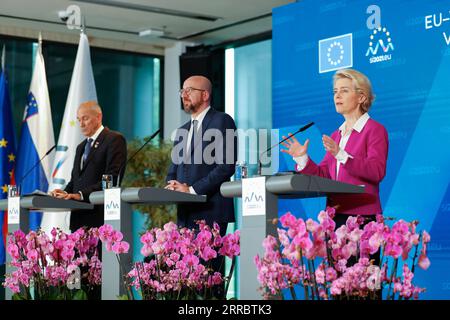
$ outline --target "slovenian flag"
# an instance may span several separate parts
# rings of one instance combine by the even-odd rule
[[[50,154],[43,159],[39,165],[29,172],[44,156],[55,144],[49,97],[46,76],[44,60],[41,50],[41,40],[39,36],[39,42],[36,52],[35,63],[30,88],[28,94],[21,130],[21,134],[17,156],[17,162],[15,172],[16,181],[19,186],[22,195],[28,194],[38,189],[47,193],[49,185],[51,166],[53,162],[54,153]],[[29,219],[29,228],[32,230],[38,230],[42,217],[42,212],[30,212]]]

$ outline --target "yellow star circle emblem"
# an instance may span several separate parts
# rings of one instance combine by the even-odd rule
[[[0,147],[5,147],[6,149],[8,141],[6,141],[3,137],[0,141]]]

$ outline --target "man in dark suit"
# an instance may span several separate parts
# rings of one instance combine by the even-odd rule
[[[212,226],[215,221],[219,224],[222,236],[226,233],[227,223],[235,221],[233,199],[223,197],[220,193],[220,187],[223,182],[229,181],[234,172],[237,155],[237,145],[235,133],[236,127],[234,121],[228,114],[214,110],[210,105],[212,83],[204,76],[192,76],[185,81],[180,93],[185,111],[191,115],[191,120],[178,129],[172,153],[172,162],[167,177],[167,189],[207,196],[207,202],[198,204],[187,204],[179,205],[177,213],[178,225],[190,228],[196,227],[195,220],[205,220],[208,225]]]
[[[120,133],[110,130],[102,125],[102,112],[100,106],[95,102],[90,101],[80,105],[77,114],[77,119],[80,125],[81,132],[86,138],[77,147],[70,181],[64,190],[58,189],[52,191],[52,195],[59,198],[78,200],[89,202],[89,196],[92,192],[102,190],[102,174],[111,174],[116,180],[120,172],[122,178],[127,155],[126,142],[125,138]],[[79,227],[98,227],[104,224],[103,205],[96,205],[93,210],[81,210],[71,213],[70,224],[70,228],[72,232],[76,231]]]

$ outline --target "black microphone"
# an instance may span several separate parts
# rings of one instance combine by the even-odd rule
[[[282,140],[270,147],[262,153],[260,155],[258,162],[258,175],[261,175],[262,167],[261,158],[262,156],[273,148],[277,146],[290,138],[295,135],[306,130],[312,126],[313,124],[314,126],[314,122],[310,122],[310,123],[302,127],[294,133],[289,135],[286,138]]]
[[[45,154],[45,155],[34,164],[33,167],[26,172],[21,179],[20,183],[18,184],[19,194],[21,190],[21,186],[27,176],[41,163],[43,159],[49,155],[56,147],[56,145],[53,145]]]
[[[127,160],[124,165],[120,167],[119,174],[117,180],[117,187],[121,186],[120,185],[120,176],[123,170],[129,162],[131,160],[139,153],[142,149],[160,133],[160,129],[157,129],[143,145],[130,157]]]

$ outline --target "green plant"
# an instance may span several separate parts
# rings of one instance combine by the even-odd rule
[[[172,147],[172,143],[162,141],[158,141],[153,144],[149,143],[137,154],[128,162],[122,185],[122,187],[156,187],[163,188],[166,184],[166,177],[170,163],[170,155]],[[135,209],[146,215],[146,220],[145,224],[147,229],[163,226],[167,222],[176,220],[176,205],[134,205]],[[128,157],[132,156],[144,143],[149,137],[142,139],[136,138],[128,142]]]

